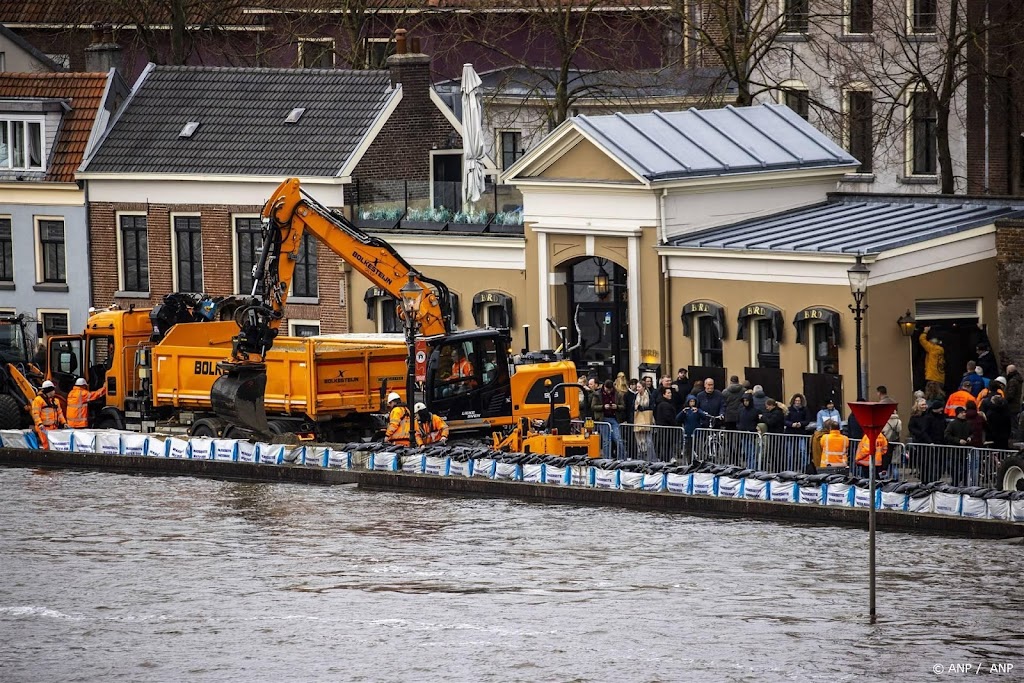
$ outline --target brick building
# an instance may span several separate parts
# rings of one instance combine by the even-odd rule
[[[461,148],[460,124],[432,90],[428,56],[402,53],[388,59],[389,71],[296,70],[149,66],[96,150],[84,163],[77,177],[88,182],[91,231],[92,295],[93,305],[152,306],[170,292],[201,292],[216,296],[249,293],[250,273],[259,245],[259,212],[272,191],[285,177],[297,177],[327,206],[344,207],[351,184],[381,182],[394,177],[414,179],[429,187],[432,157],[439,148]],[[298,335],[349,331],[348,311],[352,295],[349,268],[310,237],[298,265],[288,308],[287,332]]]

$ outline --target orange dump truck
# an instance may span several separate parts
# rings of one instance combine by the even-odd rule
[[[239,328],[234,322],[193,322],[174,325],[157,344],[150,341],[153,330],[149,309],[100,311],[90,316],[84,334],[51,337],[49,343],[50,376],[63,394],[69,391],[78,377],[85,377],[91,389],[107,386],[105,404],[96,411],[93,423],[99,427],[116,427],[142,431],[187,432],[199,436],[232,436],[232,427],[216,417],[211,408],[210,390],[219,373],[218,365],[231,351],[232,337]],[[305,434],[331,440],[371,434],[376,426],[373,416],[381,411],[382,397],[391,390],[404,394],[407,350],[403,341],[385,337],[360,336],[355,339],[340,335],[303,338],[279,337],[266,357],[268,380],[264,401],[271,431]]]

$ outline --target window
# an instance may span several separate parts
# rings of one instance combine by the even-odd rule
[[[496,370],[496,356],[485,348],[486,357],[481,359],[475,356],[471,340],[453,344],[445,344],[438,349],[438,380],[434,387],[434,398],[441,398],[466,393],[478,386],[478,379],[479,374],[478,361],[492,361]]]
[[[848,0],[849,4],[849,32],[855,34],[870,34],[873,30],[873,0]]]
[[[806,89],[792,88],[788,88],[783,92],[784,98],[784,104],[805,120],[808,120],[809,114],[809,94]]]
[[[306,297],[313,298],[318,297],[317,268],[317,244],[310,234],[304,234],[293,274],[292,295],[299,297]]]
[[[121,265],[123,277],[122,287],[125,291],[134,292],[149,292],[147,215],[119,215],[121,246]]]
[[[203,293],[202,246],[201,222],[199,216],[175,216],[173,220],[175,244],[175,259],[177,291]]]
[[[937,19],[937,0],[911,0],[912,4],[912,29],[914,33],[934,33],[936,29]]]
[[[304,39],[299,41],[298,51],[299,53],[299,63],[304,68],[321,68],[325,69],[334,67],[334,40],[330,39]]]
[[[782,0],[783,4],[783,32],[788,33],[806,33],[808,29],[809,0]]]
[[[811,350],[812,356],[812,371],[817,373],[832,374],[839,374],[839,351],[835,341],[835,337],[830,332],[828,322],[812,323],[812,332],[811,336],[812,344]]]
[[[387,58],[393,54],[395,50],[395,43],[389,38],[366,38],[364,43],[365,65],[367,69],[382,69],[386,68]]]
[[[915,175],[935,175],[937,171],[937,116],[935,110],[932,106],[928,94],[924,92],[916,92],[911,95],[912,139],[912,155],[911,172]]]
[[[722,340],[719,334],[713,317],[704,315],[697,318],[698,343],[697,348],[697,364],[703,367],[710,367],[719,368],[723,367],[723,361]]]
[[[247,295],[252,293],[253,276],[252,271],[257,261],[262,242],[262,223],[260,218],[254,217],[235,217],[237,277],[236,284],[236,292]]]
[[[780,368],[779,344],[774,335],[772,320],[763,318],[752,321],[755,342],[754,351],[755,356],[753,366],[761,368],[771,368],[776,369]]]
[[[502,163],[502,169],[507,169],[513,165],[517,159],[521,157],[524,153],[522,146],[522,134],[518,131],[500,131]]]
[[[44,166],[43,162],[44,156],[43,151],[44,133],[42,120],[22,119],[16,119],[6,120],[0,119],[0,168],[14,169],[43,170]]]
[[[63,220],[41,219],[37,221],[40,246],[41,274],[41,283],[66,283],[65,255],[64,224]]]
[[[54,335],[67,335],[69,330],[68,315],[67,311],[43,311],[38,311],[40,320],[42,324],[44,337],[48,337]]]
[[[13,267],[13,252],[12,229],[11,217],[0,218],[0,281],[5,282],[11,282],[14,280]]]
[[[851,90],[847,92],[848,142],[848,150],[852,156],[860,161],[857,173],[872,173],[873,167],[872,161],[873,153],[873,100],[871,92]]]
[[[486,307],[486,323],[488,327],[495,328],[509,328],[509,323],[508,316],[505,307],[500,305],[491,305]]]
[[[320,335],[320,322],[315,320],[305,320],[293,319],[289,321],[289,335],[296,337],[310,337]]]
[[[397,307],[397,302],[391,297],[382,297],[380,300],[380,333],[400,333],[404,331],[403,323],[398,314]]]

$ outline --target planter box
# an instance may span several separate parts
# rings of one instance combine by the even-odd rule
[[[447,224],[444,222],[430,221],[424,221],[402,220],[399,227],[404,230],[413,230],[437,232],[444,230],[444,229]]]
[[[364,229],[370,228],[371,229],[389,229],[394,227],[399,220],[367,219],[360,218],[355,221],[357,226]]]
[[[492,223],[488,228],[488,232],[495,234],[524,234],[524,228],[522,224],[513,224],[509,225]]]
[[[448,222],[447,227],[449,232],[464,233],[482,233],[487,225],[486,223],[464,223]]]

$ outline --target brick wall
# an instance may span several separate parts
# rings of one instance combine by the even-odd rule
[[[996,222],[996,248],[999,338],[1001,342],[999,350],[1001,366],[1009,363],[1024,364],[1024,220],[1008,220]]]
[[[217,296],[235,294],[232,225],[232,214],[258,214],[263,207],[243,205],[155,205],[95,202],[90,204],[91,237],[90,246],[92,269],[92,304],[101,308],[115,302],[126,309],[129,305],[150,306],[160,303],[165,294],[175,291],[172,267],[171,232],[171,215],[182,213],[200,214],[203,246],[203,282],[206,293]],[[117,212],[145,212],[147,216],[150,290],[151,298],[118,297],[117,229],[116,220]],[[318,270],[319,304],[288,304],[287,311],[289,318],[321,321],[321,333],[341,333],[349,331],[347,311],[340,304],[340,282],[345,279],[341,259],[321,245],[318,249]],[[287,318],[281,328],[287,334]]]

